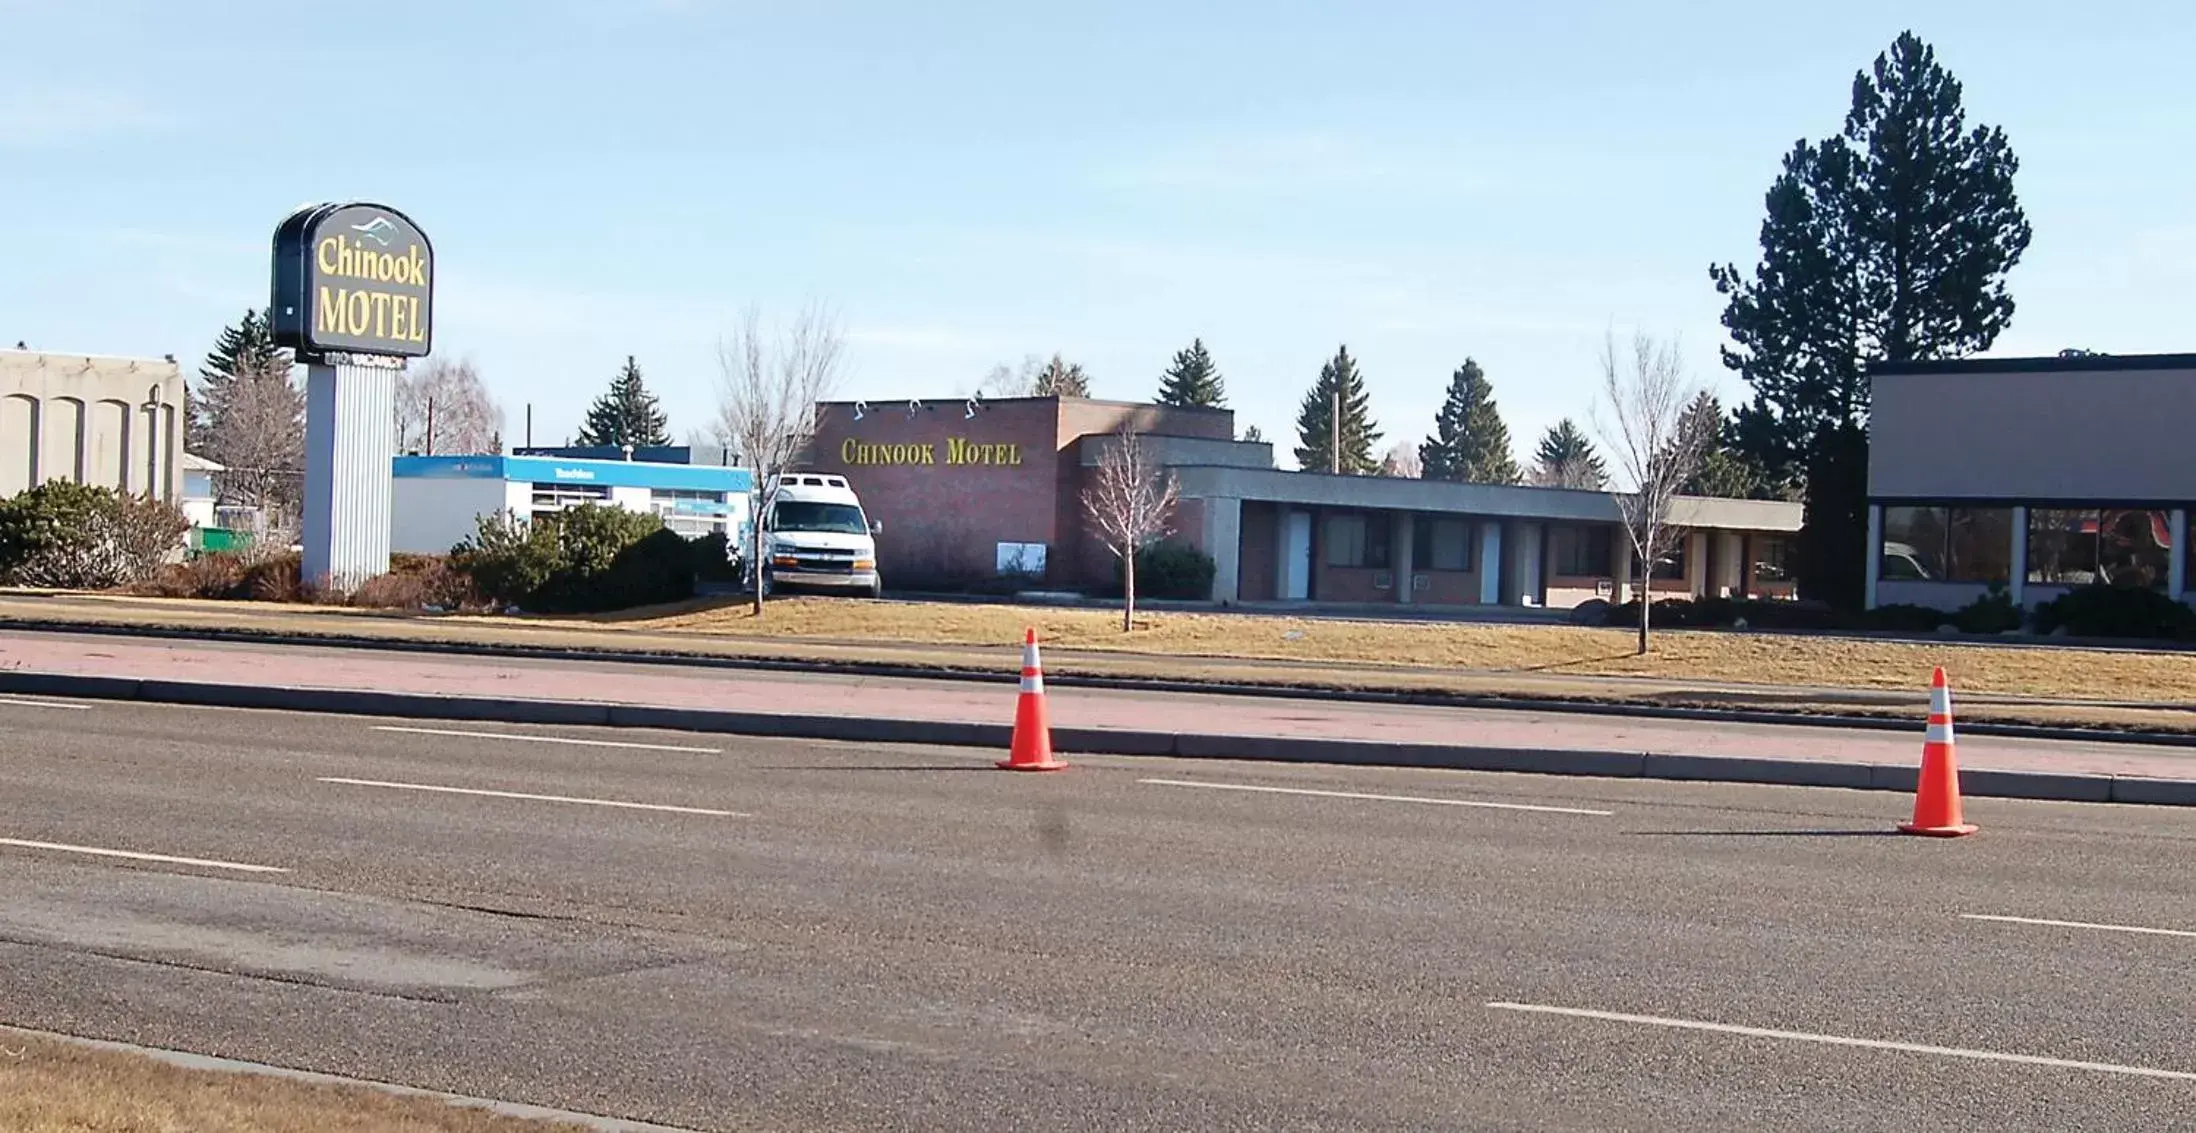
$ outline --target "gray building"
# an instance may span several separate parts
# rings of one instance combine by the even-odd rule
[[[2068,355],[2041,358],[1979,359],[1879,366],[1873,370],[1868,483],[1871,561],[1867,575],[1867,605],[1910,604],[1955,610],[1999,582],[2027,607],[2093,582],[2154,588],[2178,599],[2186,595],[2188,510],[2196,500],[2196,446],[2190,445],[2190,422],[2196,419],[2196,355]]]
[[[184,378],[174,361],[0,350],[0,499],[50,480],[68,480],[156,495],[173,503],[180,498],[183,486]]]

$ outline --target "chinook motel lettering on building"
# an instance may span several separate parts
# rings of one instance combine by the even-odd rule
[[[339,204],[300,210],[278,227],[275,242],[273,321],[277,343],[294,348],[306,361],[332,352],[403,358],[426,356],[431,350],[435,272],[431,242],[409,219],[395,210],[375,204]]]
[[[840,447],[840,457],[843,464],[850,466],[933,466],[941,463],[952,466],[1020,466],[1023,461],[1022,446],[1014,443],[975,443],[960,437],[949,437],[944,444],[944,460],[939,459],[939,446],[932,442],[878,444],[845,439]]]

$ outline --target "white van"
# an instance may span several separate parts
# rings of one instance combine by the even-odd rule
[[[766,594],[791,588],[828,590],[878,597],[882,591],[874,538],[883,528],[865,515],[858,497],[843,476],[790,471],[773,480],[776,487],[770,513],[765,519],[762,576]]]

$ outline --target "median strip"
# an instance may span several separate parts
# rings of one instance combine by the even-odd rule
[[[1296,788],[1291,788],[1164,779],[1139,779],[1139,783],[1164,786],[1365,801],[1380,801],[1430,805],[1605,817],[1614,815],[1612,811],[1528,804]]]
[[[2196,1082],[2196,1073],[2140,1066],[2063,1059],[2041,1056],[1762,1028],[1712,1022],[1574,1008],[1498,1001],[1483,1005],[1494,1010],[1723,1034],[1752,1038],[1918,1054],[1928,1056],[2088,1071],[2119,1075]]]
[[[749,814],[725,810],[588,798],[421,784],[334,777],[320,777],[317,782],[375,788],[545,802],[719,817],[753,817]]]

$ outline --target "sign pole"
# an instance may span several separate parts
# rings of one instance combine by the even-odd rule
[[[307,378],[306,474],[302,538],[302,578],[312,584],[349,592],[388,570],[390,554],[395,385],[402,368],[401,359],[333,354],[327,361],[309,364]]]

